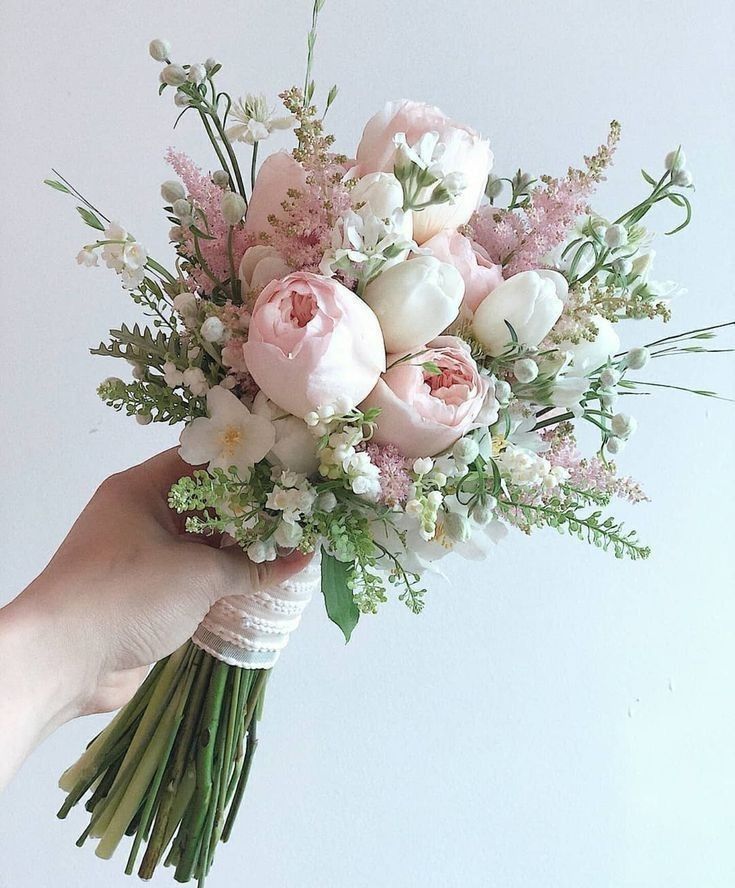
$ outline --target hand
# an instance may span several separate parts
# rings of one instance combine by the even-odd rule
[[[142,680],[149,665],[173,652],[192,635],[217,598],[277,584],[302,569],[310,557],[298,554],[269,563],[253,564],[238,547],[219,549],[219,540],[205,540],[183,533],[183,519],[168,508],[167,491],[176,480],[191,471],[173,449],[106,480],[97,491],[44,571],[30,586],[0,612],[0,760],[0,786],[38,741],[70,717],[118,708],[130,698]]]

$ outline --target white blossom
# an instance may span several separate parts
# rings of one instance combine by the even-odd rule
[[[193,395],[198,397],[203,396],[208,393],[210,389],[204,373],[201,368],[195,367],[183,371],[183,382],[189,389]]]
[[[171,46],[168,40],[162,39],[152,39],[149,44],[149,53],[154,60],[161,62],[167,61],[171,53]]]
[[[234,125],[229,126],[226,131],[227,137],[233,141],[240,141],[250,144],[267,139],[272,131],[288,129],[293,126],[295,119],[293,115],[288,115],[279,117],[274,115],[274,109],[268,107],[265,96],[249,94],[234,102],[227,118],[237,121]]]

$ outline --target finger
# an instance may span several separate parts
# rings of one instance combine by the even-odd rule
[[[313,553],[305,554],[297,551],[270,562],[254,563],[237,545],[220,551],[218,555],[226,569],[227,579],[225,586],[230,591],[222,591],[219,596],[241,594],[245,584],[251,590],[266,589],[280,584],[303,570],[311,561]]]

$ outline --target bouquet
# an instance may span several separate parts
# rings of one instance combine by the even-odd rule
[[[107,265],[150,322],[120,327],[92,352],[132,364],[132,379],[108,378],[98,388],[103,401],[140,422],[181,423],[180,456],[195,469],[171,487],[170,508],[187,515],[187,530],[240,546],[255,563],[295,551],[315,554],[305,571],[274,589],[225,599],[214,606],[191,641],[155,666],[135,696],[60,780],[68,795],[59,816],[84,799],[91,819],[78,844],[95,836],[98,856],[110,857],[125,835],[133,838],[126,869],[148,879],[161,862],[173,866],[176,881],[205,880],[220,840],[228,840],[250,774],[267,678],[314,591],[321,586],[327,614],[348,640],[362,615],[375,614],[392,593],[417,615],[424,607],[426,574],[450,553],[479,560],[513,528],[527,533],[548,526],[634,560],[650,554],[636,535],[602,511],[614,496],[637,503],[646,498],[636,481],[618,474],[615,459],[637,430],[627,405],[632,395],[658,390],[649,370],[666,356],[706,350],[715,326],[623,347],[615,327],[620,320],[669,320],[675,285],[654,282],[647,216],[662,205],[681,215],[668,234],[680,231],[690,222],[693,182],[680,147],[667,154],[662,170],[648,174],[638,204],[609,220],[592,211],[589,200],[613,160],[621,128],[613,121],[603,145],[561,177],[495,176],[489,141],[434,107],[410,101],[392,102],[368,121],[354,157],[338,152],[324,122],[338,92],[333,86],[319,110],[311,72],[321,0],[315,0],[304,87],[284,90],[279,111],[260,95],[235,99],[219,86],[219,62],[179,64],[166,40],[153,40],[149,52],[161,65],[159,91],[183,118],[201,123],[215,153],[205,171],[178,150],[166,154],[175,176],[160,187],[164,214],[171,226],[172,262],[157,261],[125,227],[104,215],[59,174],[47,184],[79,201],[78,212],[95,234],[76,257],[83,266]],[[295,148],[261,157],[260,147],[275,130],[292,130]],[[597,436],[584,452],[575,437],[583,425]]]

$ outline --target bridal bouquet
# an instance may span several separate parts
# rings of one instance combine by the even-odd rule
[[[602,511],[615,496],[637,503],[646,497],[636,481],[619,475],[614,461],[636,431],[628,397],[659,385],[648,376],[661,357],[706,349],[713,327],[622,347],[615,325],[619,320],[669,319],[674,286],[651,279],[653,252],[644,220],[660,203],[682,214],[670,235],[689,223],[692,179],[680,147],[668,153],[660,172],[648,174],[639,203],[610,220],[595,213],[588,202],[612,160],[620,133],[614,121],[602,146],[563,176],[494,175],[491,145],[476,131],[445,116],[439,109],[412,101],[392,101],[368,121],[354,156],[338,153],[324,123],[337,89],[318,110],[311,70],[321,0],[314,6],[304,87],[282,91],[280,111],[259,95],[235,99],[219,86],[219,62],[180,64],[165,40],[152,41],[149,52],[161,65],[159,91],[179,115],[202,124],[215,154],[205,170],[175,149],[166,154],[174,175],[160,187],[174,257],[168,265],[153,258],[138,238],[103,214],[59,175],[47,184],[78,199],[78,212],[95,233],[76,258],[81,265],[110,267],[151,323],[117,328],[93,353],[125,359],[133,378],[108,378],[98,387],[101,399],[140,422],[181,423],[180,455],[195,468],[170,489],[170,506],[187,517],[187,530],[239,545],[257,563],[297,550],[316,555],[301,576],[268,591],[226,599],[213,608],[191,641],[155,667],[136,695],[61,779],[68,796],[60,816],[85,797],[91,820],[80,841],[96,836],[98,856],[110,857],[125,834],[133,839],[126,870],[147,879],[161,861],[174,867],[177,881],[205,880],[219,841],[228,839],[250,772],[266,680],[314,590],[321,586],[327,613],[348,640],[362,614],[375,614],[392,592],[416,614],[424,607],[426,573],[449,553],[479,559],[512,529],[556,528],[623,557],[644,558],[650,553],[633,532]],[[275,130],[292,130],[295,148],[261,158],[260,148]],[[583,453],[575,437],[581,425],[598,437]]]

